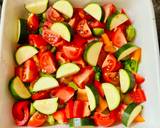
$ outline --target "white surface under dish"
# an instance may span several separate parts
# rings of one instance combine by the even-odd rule
[[[160,128],[160,116],[159,118],[160,112],[160,76],[159,53],[157,36],[153,6],[151,0],[71,0],[71,1],[75,7],[79,6],[83,7],[85,5],[90,2],[96,1],[101,3],[101,4],[113,2],[117,7],[121,8],[125,8],[127,12],[133,21],[134,24],[137,29],[137,37],[135,42],[142,48],[143,55],[139,73],[145,76],[146,80],[142,86],[145,91],[147,97],[147,101],[144,105],[144,109],[143,114],[145,119],[144,123],[133,125],[133,127],[140,128]],[[16,43],[16,32],[17,34],[16,25],[16,20],[20,17],[24,17],[27,13],[24,7],[24,3],[26,3],[33,0],[4,0],[2,11],[1,27],[0,40],[0,70],[1,68],[0,75],[0,114],[1,112],[0,121],[0,128],[12,128],[16,127],[12,118],[11,112],[12,108],[13,100],[8,90],[8,83],[9,79],[13,76],[15,63],[14,62],[14,55]],[[118,125],[113,128],[122,128],[122,125]]]

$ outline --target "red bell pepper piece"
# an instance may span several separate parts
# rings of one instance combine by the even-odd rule
[[[53,116],[56,121],[61,124],[63,123],[67,123],[67,119],[65,111],[65,109],[61,109],[61,110],[56,111],[58,112],[53,113]]]
[[[94,83],[94,85],[98,92],[100,96],[104,97],[104,91],[103,91],[101,83],[99,81],[95,80]]]
[[[42,99],[49,98],[50,94],[49,95],[50,91],[48,90],[46,91],[40,91],[33,94],[32,93],[32,98],[31,96],[32,100],[38,100]]]
[[[74,103],[72,99],[71,100],[70,99],[66,105],[65,110],[65,111],[67,119],[73,118],[73,111]]]
[[[136,73],[134,73],[135,79],[137,84],[141,84],[145,81],[144,77],[143,77],[140,75]]]

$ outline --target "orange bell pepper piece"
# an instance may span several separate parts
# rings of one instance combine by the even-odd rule
[[[143,117],[141,117],[143,116],[139,114],[134,120],[134,122],[138,122],[136,123],[140,122],[144,122],[145,121]]]
[[[138,62],[142,61],[141,60],[141,56],[142,52],[141,48],[139,48],[134,52],[132,53],[131,58],[132,59],[137,61]]]
[[[103,112],[108,106],[106,100],[104,99],[100,96],[99,97],[99,103],[96,109],[96,112]]]

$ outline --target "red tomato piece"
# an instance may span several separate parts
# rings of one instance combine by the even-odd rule
[[[94,77],[94,70],[91,66],[87,66],[87,67],[81,69],[80,72],[73,77],[73,81],[76,83],[79,88],[84,88],[86,84],[92,82],[92,81]]]
[[[66,114],[64,109],[60,109],[62,110],[58,110],[57,112],[53,113],[53,116],[56,121],[61,124],[66,123],[67,123],[67,119]]]
[[[63,64],[71,61],[65,57],[63,52],[62,51],[58,51],[57,53],[56,51],[56,59],[58,63]]]
[[[73,62],[82,68],[83,68],[87,65],[86,64],[82,58],[79,59],[74,61]]]
[[[76,29],[78,34],[82,37],[84,38],[88,38],[92,36],[92,33],[87,23],[87,21],[88,20],[84,19],[82,20],[78,23],[78,24]]]
[[[70,60],[73,60],[71,61],[75,60],[80,59],[83,52],[83,49],[81,47],[74,45],[64,45],[62,48],[62,50],[64,54],[64,56]]]
[[[105,26],[105,24],[100,22],[96,20],[92,20],[94,21],[89,21],[88,24],[90,28],[104,28]]]
[[[108,127],[113,125],[116,121],[116,114],[114,112],[110,112],[110,113],[106,115],[98,112],[95,112],[93,117],[94,121],[97,126],[104,126]]]
[[[123,46],[123,45],[127,43],[127,41],[125,35],[121,29],[117,29],[116,32],[114,32],[112,39],[111,39],[113,44],[117,47],[119,48]]]
[[[77,8],[79,17],[82,19],[91,20],[92,18],[92,16],[91,16],[85,12],[82,8]]]
[[[66,116],[68,119],[73,118],[73,111],[74,103],[72,99],[68,101],[66,105],[65,110]]]
[[[98,59],[97,65],[100,67],[102,67],[102,65],[107,55],[107,51],[106,53],[102,47],[99,58]]]
[[[46,29],[51,27],[53,23],[49,21],[45,21],[43,25],[43,28]]]
[[[30,34],[29,37],[29,44],[34,46],[40,49],[47,49],[47,45],[48,43],[43,39],[41,35],[35,34]]]
[[[118,70],[123,68],[123,67],[122,63],[118,61],[117,61],[115,69],[112,71],[118,72],[116,71],[120,71]]]
[[[42,30],[42,35],[43,39],[51,45],[54,46],[55,44],[55,43],[59,42],[61,38],[60,39],[60,35],[59,35],[56,33],[55,33],[51,30],[47,28],[46,28]]]
[[[38,68],[34,60],[32,59],[27,60],[24,64],[23,71],[23,77],[22,81],[25,82],[31,82],[35,81],[38,77],[39,75]]]
[[[23,67],[21,66],[19,66],[15,68],[15,75],[19,77],[22,81],[23,79]]]
[[[94,82],[94,86],[98,92],[100,96],[104,97],[104,91],[103,91],[101,83],[99,81],[95,80]]]
[[[137,73],[134,73],[134,76],[137,84],[141,84],[145,81],[144,77],[143,77]]]
[[[27,23],[29,30],[34,31],[35,31],[39,28],[39,24],[40,24],[38,16],[32,13],[31,13],[28,18],[27,21]]]
[[[42,126],[45,122],[47,119],[47,115],[41,114],[43,113],[35,112],[31,117],[28,123],[28,126],[37,127]]]
[[[107,58],[105,59],[102,65],[102,68],[106,68],[107,71],[113,71],[116,67],[117,61],[115,57],[111,54],[109,54],[105,57]]]
[[[49,98],[50,94],[49,95],[50,91],[48,90],[46,91],[40,91],[33,94],[32,93],[32,98],[31,96],[32,100],[38,100],[42,99]]]
[[[73,114],[74,118],[81,118],[86,117],[90,115],[89,105],[88,102],[80,100],[76,100],[74,103]]]
[[[46,18],[48,21],[53,23],[54,22],[60,22],[64,21],[64,19],[61,14],[54,9],[54,8],[51,7],[47,9],[49,10],[46,11]]]
[[[131,92],[130,95],[134,102],[140,104],[138,103],[142,103],[146,101],[146,97],[144,91],[141,89],[140,88],[136,89],[136,90]]]
[[[62,87],[56,88],[56,93],[53,88],[53,91],[51,91],[51,95],[52,95],[59,98],[60,102],[60,104],[66,103],[68,101],[72,98],[75,92],[76,91],[72,88],[67,86]]]
[[[117,9],[116,9],[115,5],[111,4],[105,4],[103,7],[105,14],[104,22],[106,22],[109,16],[116,12]]]
[[[132,23],[131,19],[128,19],[124,24],[127,26],[131,25]],[[126,13],[126,11],[123,7],[121,10],[121,13],[128,15]]]
[[[102,75],[103,73],[103,77],[104,81],[111,83],[115,85],[119,85],[119,73],[117,72],[109,72],[105,69],[107,68],[103,68],[102,72],[103,71]]]
[[[52,53],[53,52],[47,51],[45,52],[43,52],[39,57],[40,69],[41,67],[42,72],[44,72],[50,74],[55,72],[56,70],[56,66],[54,57]]]
[[[87,40],[81,37],[81,36],[77,34],[75,35],[74,35],[72,43],[78,46],[84,47],[85,43],[87,43]]]
[[[20,101],[18,102],[17,102],[13,105],[12,110],[12,114],[15,120],[16,125],[21,126],[25,125],[29,119],[30,114],[29,113],[29,106],[30,102],[28,101]]]

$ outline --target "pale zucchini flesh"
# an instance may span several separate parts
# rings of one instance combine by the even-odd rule
[[[62,64],[58,69],[56,74],[56,78],[59,78],[69,76],[77,73],[77,71],[78,73],[80,69],[79,66],[73,63],[65,63],[67,64]]]
[[[102,86],[105,96],[105,98],[106,98],[109,109],[111,111],[115,109],[119,106],[121,98],[120,97],[120,93],[118,89],[113,85],[109,83],[103,83]]]
[[[35,92],[39,91],[46,90],[57,87],[58,85],[59,87],[59,83],[58,82],[54,77],[50,76],[46,75],[48,76],[43,76],[38,79],[35,83],[33,87],[33,90],[31,91]]]

